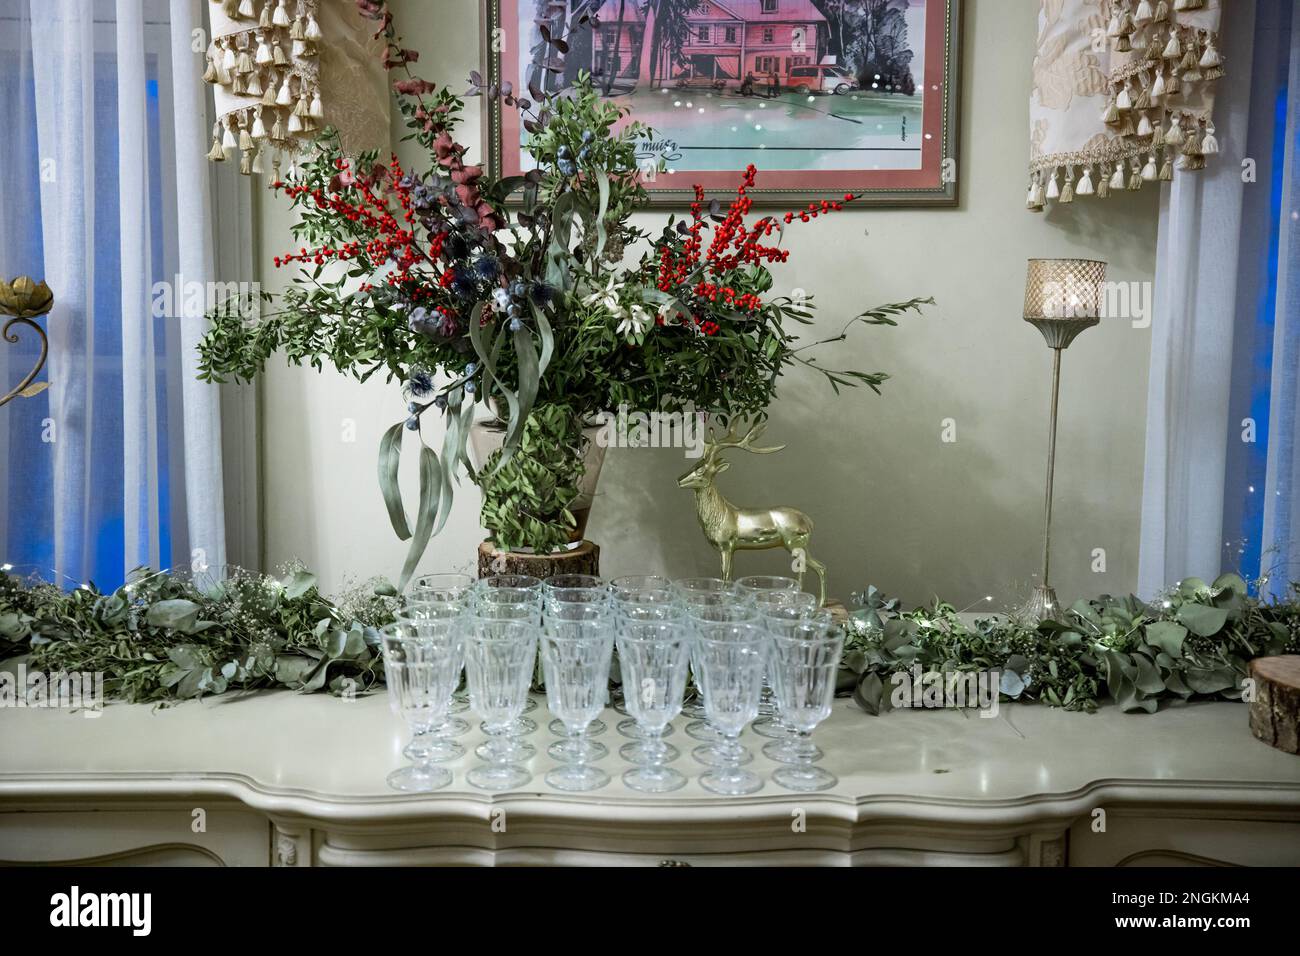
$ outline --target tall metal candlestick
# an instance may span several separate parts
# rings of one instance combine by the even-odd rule
[[[1022,612],[1027,617],[1039,621],[1052,617],[1060,606],[1049,578],[1053,492],[1061,361],[1062,353],[1083,330],[1099,323],[1101,289],[1106,273],[1106,262],[1077,259],[1030,259],[1028,265],[1023,319],[1037,327],[1053,353],[1052,391],[1050,404],[1043,537],[1042,576]]]

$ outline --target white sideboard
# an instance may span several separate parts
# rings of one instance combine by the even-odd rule
[[[556,864],[649,865],[771,864],[1162,865],[1300,864],[1300,759],[1269,748],[1249,735],[1244,705],[1212,702],[1165,708],[1156,715],[1125,715],[1110,706],[1091,716],[1031,705],[1004,705],[995,719],[956,711],[898,711],[873,719],[843,699],[816,737],[841,783],[830,791],[805,795],[782,790],[768,779],[760,792],[740,799],[716,796],[700,788],[680,718],[673,739],[686,752],[674,765],[694,776],[684,789],[665,795],[640,795],[621,786],[616,713],[606,712],[609,786],[590,794],[564,794],[545,786],[548,711],[538,708],[533,782],[524,790],[488,795],[463,782],[471,757],[454,766],[453,785],[430,795],[402,795],[386,789],[384,775],[399,764],[405,732],[381,693],[354,701],[264,691],[162,708],[113,704],[94,719],[64,711],[0,709],[0,862],[229,865]],[[759,753],[751,767],[767,778],[774,766]],[[481,738],[476,728],[461,741],[471,749]]]

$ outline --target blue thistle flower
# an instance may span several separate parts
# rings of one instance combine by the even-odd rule
[[[479,258],[475,263],[475,270],[482,279],[490,281],[495,280],[499,274],[500,268],[499,262],[493,257],[485,255]]]
[[[433,389],[433,382],[431,374],[427,371],[423,369],[417,369],[411,372],[408,382],[411,394],[416,397],[422,397],[428,395]]]

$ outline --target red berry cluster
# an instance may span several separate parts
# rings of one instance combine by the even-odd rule
[[[337,158],[333,164],[338,171],[329,184],[329,192],[318,186],[277,182],[273,186],[294,200],[311,203],[319,210],[354,225],[357,231],[368,237],[365,241],[346,241],[337,245],[327,244],[315,249],[304,248],[273,259],[277,267],[297,262],[321,265],[331,260],[342,261],[363,259],[374,269],[391,262],[397,266],[385,281],[391,286],[406,286],[419,298],[421,279],[411,271],[417,264],[435,261],[441,251],[442,234],[431,235],[428,251],[420,247],[412,227],[416,217],[410,188],[404,184],[404,171],[394,155],[389,166],[376,165],[367,177],[354,176],[347,159]],[[396,198],[397,210],[390,206],[389,195]],[[375,188],[381,189],[383,196],[376,195]]]
[[[744,266],[788,261],[789,251],[763,244],[762,240],[778,229],[778,220],[770,216],[762,217],[751,228],[745,221],[754,204],[747,191],[755,185],[758,169],[752,164],[747,167],[741,184],[727,214],[717,226],[707,250],[703,250],[701,232],[704,227],[706,211],[704,191],[699,185],[695,186],[695,200],[691,203],[692,222],[679,249],[666,242],[661,249],[657,279],[658,290],[668,293],[678,292],[682,286],[691,283],[691,290],[698,298],[712,302],[722,301],[733,308],[745,311],[754,311],[762,307],[762,299],[754,293],[739,293],[726,282],[726,277],[735,270]],[[796,218],[805,221],[842,208],[856,196],[845,193],[844,200],[812,202],[806,210],[784,213],[784,222],[788,224]],[[701,325],[697,318],[697,326],[711,325],[717,331],[716,323],[708,322]]]

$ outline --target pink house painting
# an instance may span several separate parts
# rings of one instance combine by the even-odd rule
[[[774,73],[784,86],[793,67],[818,63],[826,47],[827,21],[809,0],[698,0],[677,16],[681,18],[671,25],[655,23],[654,7],[645,12],[642,4],[631,0],[604,0],[598,11],[600,24],[593,39],[593,71],[602,76],[613,74],[622,90],[639,84],[650,85],[669,79],[739,84],[750,73],[762,83]],[[645,42],[659,43],[659,56],[652,56]]]

